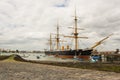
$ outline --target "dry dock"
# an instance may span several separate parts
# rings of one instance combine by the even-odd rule
[[[80,69],[73,68],[61,67],[48,65],[38,64],[23,62],[13,61],[15,62],[9,61],[0,61],[0,80],[120,80],[120,73],[111,72],[97,71],[94,70]]]

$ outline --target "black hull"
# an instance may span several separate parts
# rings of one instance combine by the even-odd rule
[[[92,49],[84,50],[80,49],[78,50],[71,50],[57,51],[45,51],[45,54],[48,55],[54,55],[58,57],[65,58],[74,58],[75,55],[79,57],[83,57],[90,56],[92,52]]]

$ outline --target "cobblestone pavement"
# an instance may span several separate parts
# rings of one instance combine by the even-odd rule
[[[30,63],[20,62],[10,62],[0,61],[0,80],[120,80],[120,73],[109,72],[99,71],[92,70],[82,69],[71,68],[63,67],[54,66],[39,64]]]

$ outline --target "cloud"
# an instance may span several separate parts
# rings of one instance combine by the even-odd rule
[[[62,1],[56,4],[55,3],[55,7],[67,7],[68,5],[69,0],[60,0]]]
[[[72,29],[68,29],[68,27],[74,26],[74,14],[75,4],[76,6],[77,13],[78,19],[78,27],[86,29],[82,31],[80,29],[79,34],[79,36],[88,36],[89,38],[88,40],[84,40],[80,39],[79,43],[81,49],[83,45],[84,46],[80,41],[85,42],[84,44],[88,45],[84,47],[83,48],[92,46],[95,42],[100,40],[106,36],[112,33],[114,33],[114,35],[109,38],[109,39],[104,42],[107,43],[102,45],[104,46],[97,46],[100,47],[105,47],[102,49],[107,50],[115,50],[116,48],[120,48],[120,45],[117,45],[120,43],[119,39],[120,31],[120,26],[119,28],[120,22],[120,9],[119,11],[120,5],[119,6],[120,2],[119,0],[23,0],[25,1],[19,0],[1,0],[0,3],[0,37],[1,41],[0,44],[0,48],[18,49],[27,50],[42,50],[49,47],[49,46],[45,44],[48,42],[50,32],[51,33],[56,33],[56,28],[57,20],[59,20],[60,30],[61,34],[65,34],[68,35],[74,32],[73,31]],[[74,44],[68,38],[64,39],[68,41],[69,44]]]

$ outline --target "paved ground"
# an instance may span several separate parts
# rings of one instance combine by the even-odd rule
[[[92,70],[80,69],[71,68],[61,67],[46,65],[40,64],[28,63],[22,62],[18,62],[0,61],[0,80],[120,80],[120,73],[109,72],[99,71]]]

